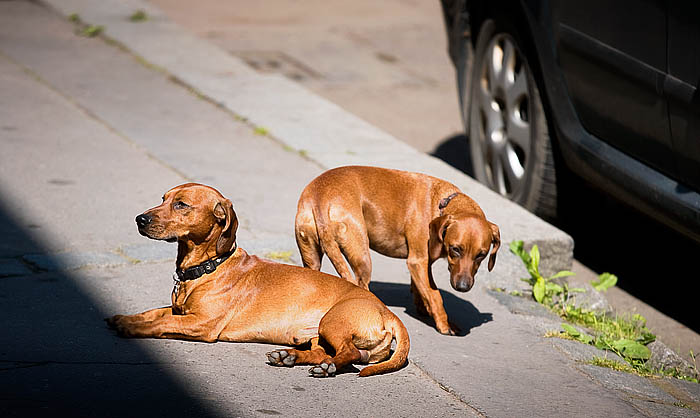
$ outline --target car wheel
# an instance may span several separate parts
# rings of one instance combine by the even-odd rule
[[[462,105],[463,111],[468,106],[468,112],[464,113],[465,126],[468,131],[471,159],[475,177],[495,191],[542,217],[549,218],[556,216],[556,176],[546,114],[531,68],[517,38],[510,31],[499,30],[494,21],[488,20],[481,27],[477,40],[471,70],[468,105]]]

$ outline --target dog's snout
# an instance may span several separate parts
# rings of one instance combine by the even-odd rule
[[[466,292],[470,290],[473,286],[474,282],[473,278],[469,277],[463,277],[456,280],[452,283],[454,289],[460,292]]]
[[[139,228],[145,227],[146,226],[151,223],[152,219],[153,218],[149,215],[143,214],[137,216],[135,220]]]

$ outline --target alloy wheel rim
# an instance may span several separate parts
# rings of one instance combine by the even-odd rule
[[[473,115],[477,128],[477,142],[483,163],[483,174],[489,186],[503,196],[510,197],[516,195],[525,185],[525,170],[532,143],[531,116],[531,93],[528,84],[528,69],[512,38],[505,34],[499,34],[491,40],[486,50],[477,82],[474,100],[477,112]]]

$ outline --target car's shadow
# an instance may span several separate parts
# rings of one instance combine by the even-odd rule
[[[441,295],[443,299],[443,304],[448,315],[449,321],[459,329],[458,336],[465,336],[469,334],[472,329],[493,320],[492,313],[482,313],[471,303],[452,294],[441,290]],[[419,320],[428,326],[434,328],[435,324],[431,317],[422,315],[418,313],[415,307],[410,289],[410,285],[406,284],[389,283],[377,281],[370,282],[370,291],[376,295],[385,304],[389,306],[396,306],[405,308],[405,312],[410,316]]]
[[[458,133],[447,138],[440,142],[430,154],[431,155],[440,159],[474,178],[473,171],[470,157],[467,137],[463,134]]]

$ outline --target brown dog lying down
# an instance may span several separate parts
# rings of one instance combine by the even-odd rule
[[[373,167],[349,166],[328,170],[313,180],[303,191],[299,199],[295,225],[296,240],[305,266],[319,271],[323,254],[328,256],[336,270],[344,278],[368,290],[371,273],[370,248],[386,256],[407,259],[415,305],[420,313],[429,315],[434,319],[438,332],[455,335],[457,328],[448,322],[441,296],[432,277],[431,266],[438,258],[447,257],[449,266],[451,286],[462,293],[471,289],[477,269],[493,245],[488,265],[489,272],[494,266],[497,252],[500,246],[500,234],[498,226],[488,221],[477,203],[448,182],[423,174]],[[347,260],[354,274],[354,279],[343,257]]]
[[[209,342],[221,341],[274,343],[299,346],[310,342],[310,349],[280,349],[267,354],[270,363],[279,366],[302,364],[317,365],[309,370],[312,376],[319,377],[333,375],[336,370],[352,363],[375,363],[388,358],[393,337],[397,343],[396,350],[389,360],[363,368],[360,377],[398,370],[406,363],[410,345],[407,331],[401,321],[373,294],[340,278],[300,267],[269,262],[250,255],[236,245],[237,217],[231,202],[211,187],[190,183],[173,188],[164,195],[162,204],[147,211],[136,218],[140,234],[153,239],[178,242],[175,279],[171,306],[126,316],[116,315],[106,320],[123,337],[175,338]],[[332,347],[333,358],[326,351],[326,347]]]

